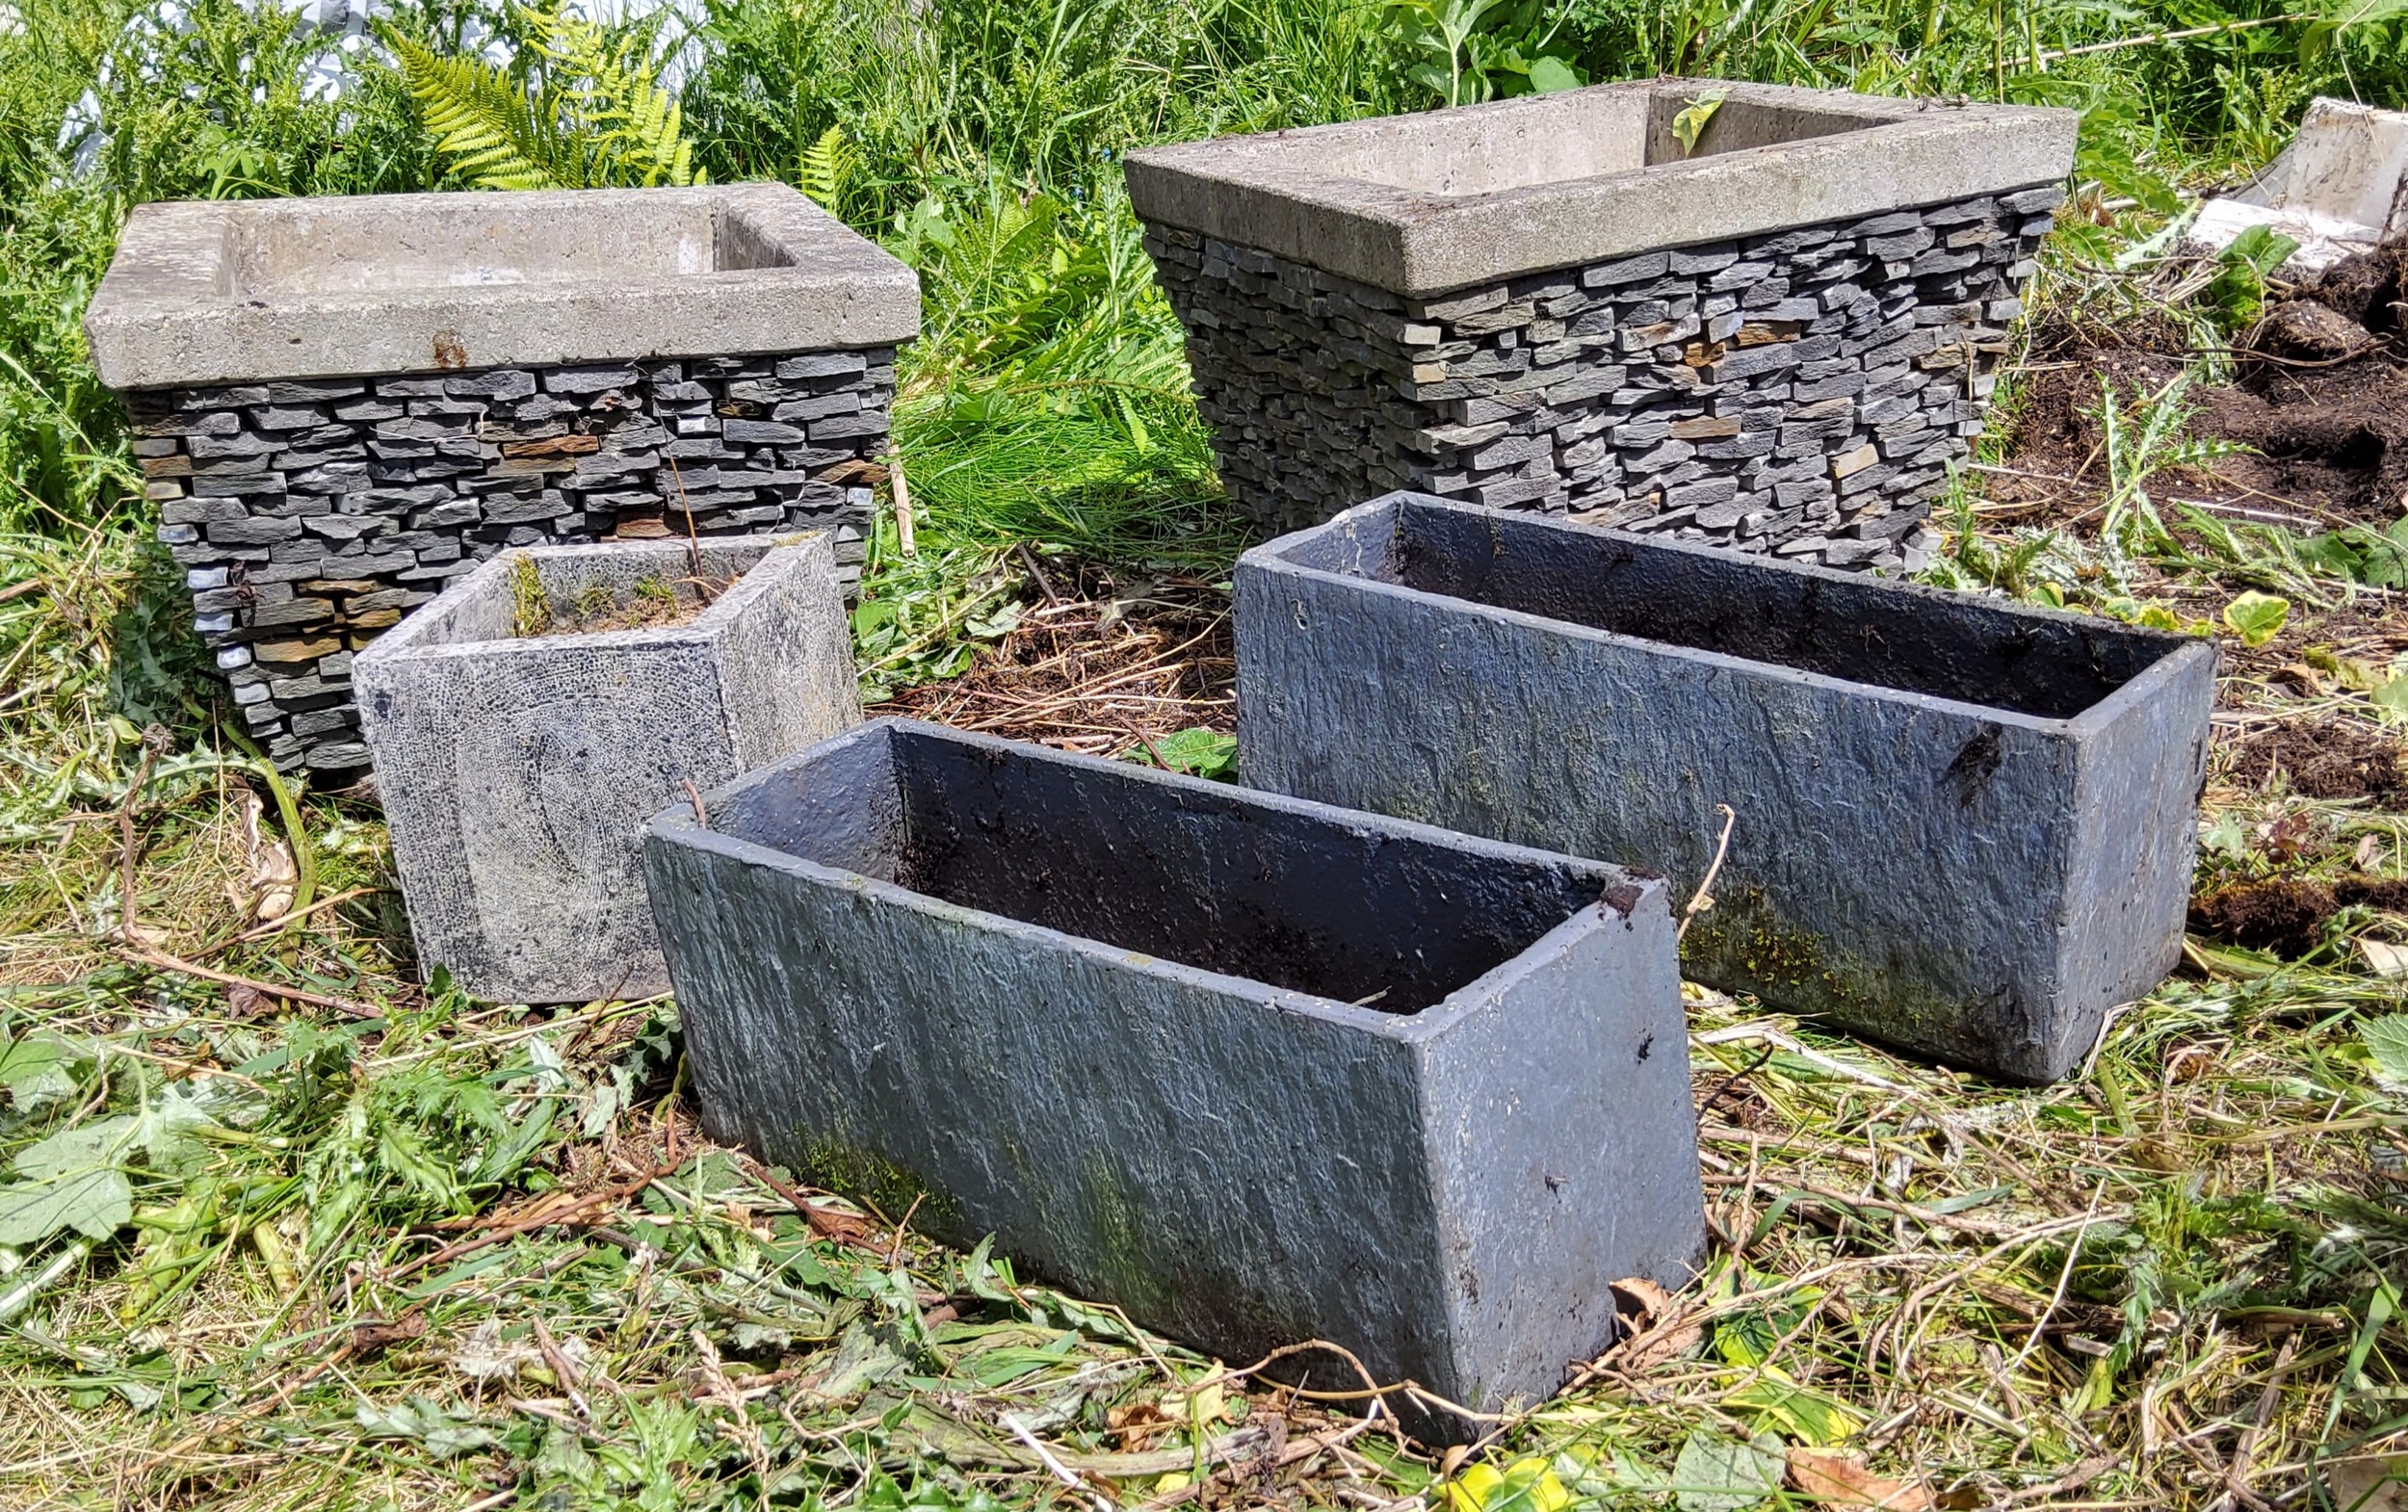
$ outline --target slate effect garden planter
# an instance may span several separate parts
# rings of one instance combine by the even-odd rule
[[[483,566],[376,643],[354,663],[364,724],[422,970],[444,965],[473,996],[533,1004],[666,992],[667,980],[638,872],[644,821],[689,781],[706,788],[857,724],[860,707],[831,539],[824,532],[786,537],[679,543],[625,543],[510,551]],[[629,599],[660,583],[690,592],[696,559],[705,581],[736,579],[694,620],[663,628],[538,635],[513,634],[532,587],[554,608]]]
[[[1258,520],[1292,530],[1394,487],[1558,513],[1840,566],[1915,566],[1927,549],[1917,524],[1979,422],[2023,283],[2073,160],[2077,112],[1899,99],[1706,80],[1662,79],[1131,153],[1126,173],[1162,285],[1186,326],[1197,391],[1231,495]],[[1684,115],[1718,96],[1691,153],[1679,136]]]
[[[349,663],[376,635],[506,545],[832,527],[838,562],[853,571],[887,435],[895,346],[917,332],[918,288],[912,272],[783,185],[619,191],[431,195],[142,205],[136,209],[85,323],[97,369],[133,411],[136,454],[163,513],[160,535],[185,569],[197,618],[251,731],[279,765],[332,775],[363,767]]]
[[[1683,946],[1687,975],[1963,1067],[2031,1083],[2058,1079],[2084,1056],[2108,1006],[2140,995],[2175,964],[2180,951],[2216,658],[2211,643],[2091,619],[1400,493],[1248,552],[1235,578],[1242,772],[1246,784],[1665,873],[1684,899],[1708,871],[1727,803],[1737,812],[1726,866]]]
[[[986,1235],[1040,1271],[1232,1361],[1316,1337],[1352,1347],[1374,1372],[1478,1408],[1547,1394],[1613,1333],[1609,1282],[1633,1275],[1679,1286],[1703,1249],[1702,1209],[1684,1032],[1664,884],[1603,866],[1205,781],[883,718],[705,796],[708,825],[676,804],[653,821],[645,865],[709,1132],[821,1181],[905,1203],[928,1190],[914,1224],[962,1243]]]

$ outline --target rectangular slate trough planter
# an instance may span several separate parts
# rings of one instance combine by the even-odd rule
[[[1334,125],[1149,148],[1130,154],[1126,172],[1160,280],[1186,327],[1197,390],[1233,499],[1260,520],[1296,529],[1395,487],[1554,513],[1848,567],[1914,566],[1928,548],[1920,525],[1947,469],[1976,433],[2023,282],[2072,164],[2078,113],[1688,79],[1656,79]],[[1680,127],[1703,119],[1692,147]]]
[[[832,1185],[903,1202],[927,1190],[916,1224],[962,1243],[986,1234],[1041,1273],[1124,1307],[1137,1319],[1234,1361],[1316,1337],[1347,1345],[1374,1372],[1479,1409],[1544,1395],[1612,1336],[1610,1282],[1636,1275],[1678,1286],[1703,1249],[1702,1209],[1671,927],[1663,884],[1615,869],[1289,798],[904,721],[881,719],[706,795],[707,825],[677,804],[652,821],[645,867],[709,1132]]]
[[[133,412],[134,452],[164,519],[159,534],[185,571],[196,618],[250,731],[277,763],[332,780],[365,766],[349,665],[354,653],[447,584],[507,546],[829,528],[841,568],[855,571],[889,430],[895,347],[917,332],[919,287],[911,271],[787,186],[740,185],[509,194],[448,194],[152,204],[136,208],[85,322],[96,368]]]
[[[1246,784],[1664,873],[1684,899],[1707,873],[1727,803],[1738,816],[1714,899],[1683,944],[1687,975],[1964,1068],[2034,1083],[2055,1080],[2081,1061],[2110,1006],[2145,992],[2179,957],[2216,660],[2212,643],[2104,621],[1398,493],[1249,552],[1235,579],[1242,770]]]
[[[442,965],[474,996],[514,1004],[643,997],[667,990],[667,980],[638,871],[644,821],[689,781],[706,788],[849,728],[860,718],[851,642],[829,534],[518,549],[488,562],[379,640],[355,662],[364,725],[422,971]],[[708,606],[683,624],[530,635],[521,615],[588,614],[646,601],[708,599]]]

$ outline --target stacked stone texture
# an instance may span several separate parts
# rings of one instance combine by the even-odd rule
[[[1679,247],[1422,298],[1400,297],[1287,259],[1167,225],[1148,226],[1146,245],[1188,337],[1199,398],[1230,494],[1257,520],[1290,530],[1399,487],[1491,506],[1524,508],[1843,567],[1918,568],[1927,555],[1929,503],[1976,434],[2025,276],[2063,192],[2042,187],[1704,245]]]
[[[344,773],[367,766],[350,685],[351,656],[409,610],[505,547],[604,539],[833,528],[843,576],[857,577],[895,384],[891,348],[775,355],[304,380],[129,394],[139,458],[164,516],[159,534],[185,567],[197,616],[249,729],[280,767]]]

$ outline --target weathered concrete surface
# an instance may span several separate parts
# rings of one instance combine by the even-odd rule
[[[102,380],[118,390],[235,385],[281,379],[896,346],[918,332],[919,290],[912,271],[785,185],[752,184],[694,188],[396,196],[148,204],[135,209],[84,326]]]
[[[1660,79],[1255,136],[1149,148],[1130,153],[1127,175],[1139,218],[1255,248],[1399,294],[1419,296],[1662,248],[1741,237],[2060,180],[2070,170],[2079,113],[2068,110],[1972,105],[1709,80]],[[1725,91],[1692,156],[1685,157],[1671,128],[1675,116],[1708,89]]]
[[[2110,1006],[2149,988],[2178,960],[2216,655],[2211,644],[2100,621],[1398,494],[1246,554],[1236,577],[1242,776],[1250,785],[1662,872],[1685,899],[1710,865],[1725,802],[1739,815],[1715,899],[1684,942],[1688,975],[1968,1069],[2038,1083],[2078,1065]]]
[[[558,547],[508,552],[478,569],[361,654],[353,665],[365,727],[422,971],[445,965],[470,994],[493,1001],[537,1003],[647,996],[668,985],[637,868],[643,821],[689,780],[707,788],[857,723],[859,703],[833,553],[824,532],[798,536],[701,543],[700,575],[714,583],[743,574],[693,621],[666,628],[514,637],[519,562],[532,562],[549,601],[563,606],[598,592],[621,602],[645,579],[675,585],[693,573],[686,542]]]
[[[1689,1275],[1704,1239],[1686,1050],[1664,884],[1613,869],[1281,797],[903,721],[881,720],[706,795],[707,829],[681,804],[653,821],[645,866],[710,1133],[840,1186],[903,1202],[929,1190],[916,1223],[956,1242],[986,1235],[1040,1271],[1232,1361],[1311,1337],[1347,1344],[1382,1379],[1405,1378],[1474,1408],[1544,1395],[1612,1333],[1609,1282],[1636,1274],[1676,1286]]]

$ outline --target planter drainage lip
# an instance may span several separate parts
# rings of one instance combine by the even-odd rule
[[[1462,1017],[1493,1006],[1516,982],[1542,970],[1576,941],[1623,917],[1601,895],[1631,874],[1617,866],[1454,832],[1434,826],[1149,768],[1009,741],[914,719],[883,716],[701,795],[705,812],[715,818],[747,791],[775,783],[789,770],[853,745],[926,737],[1014,759],[1042,761],[1090,772],[1102,779],[1156,789],[1173,801],[1186,795],[1262,810],[1399,841],[1435,844],[1499,864],[1525,864],[1586,874],[1597,883],[1601,900],[1578,909],[1491,968],[1421,1008],[1385,1010],[1112,945],[1107,941],[949,899],[712,828],[696,820],[690,800],[667,805],[649,822],[648,837],[821,884],[846,888],[872,899],[999,935],[1032,938],[1108,966],[1257,1001],[1268,1006],[1408,1044],[1434,1038]]]
[[[198,387],[460,370],[554,367],[894,346],[918,334],[919,284],[908,268],[785,184],[741,184],[641,189],[367,196],[294,200],[162,202],[136,207],[84,323],[95,368],[117,390]],[[355,270],[356,288],[312,265],[306,253],[332,245],[335,271]]]
[[[1423,605],[1445,605],[1465,613],[1614,646],[1634,647],[1713,670],[1779,675],[1801,685],[1910,708],[1933,710],[2034,732],[2085,736],[2105,729],[2181,676],[2186,661],[2215,656],[2215,642],[2099,618],[1967,596],[1921,584],[1881,584],[1890,591],[1921,597],[1957,613],[1972,608],[2054,628],[2083,624],[2164,648],[2149,665],[2071,716],[2054,716],[1812,670],[1782,662],[1593,627],[1581,622],[1492,604],[1472,596],[1427,589],[1295,561],[1291,556],[1353,522],[1390,513],[1401,533],[1405,509],[1426,508],[1495,519],[1517,527],[1577,532],[1660,553],[1693,557],[1726,569],[1740,561],[1763,570],[1819,580],[1861,591],[1872,586],[1861,575],[1815,565],[1756,558],[1735,559],[1727,548],[1622,532],[1561,519],[1535,520],[1529,512],[1486,508],[1411,491],[1397,491],[1356,506],[1323,522],[1265,542],[1243,553],[1240,562],[1269,575],[1342,582],[1356,590]]]
[[[1680,245],[1695,245],[2051,183],[2070,171],[2080,113],[2052,107],[1981,105],[1668,76],[1434,111],[1140,149],[1129,153],[1126,172],[1139,217],[1269,251],[1400,295],[1418,297]],[[1417,173],[1445,172],[1450,156],[1485,165],[1519,155],[1528,166],[1519,182],[1479,183],[1460,192],[1410,182]],[[1668,143],[1670,116],[1709,90],[1722,101],[1702,129],[1696,157]],[[1761,139],[1717,151],[1716,123],[1729,135]]]
[[[462,578],[360,652],[359,661],[465,657],[488,658],[534,654],[548,650],[702,644],[715,640],[753,601],[772,590],[772,573],[757,572],[772,552],[829,532],[789,531],[771,535],[704,537],[697,544],[707,569],[712,556],[752,559],[737,568],[734,584],[693,617],[672,625],[456,640],[431,640],[449,614],[464,603],[491,590],[496,581],[513,573],[517,562],[535,554],[547,562],[568,562],[619,556],[653,556],[676,542],[651,539],[509,547]]]

